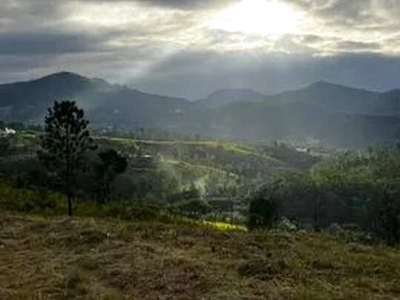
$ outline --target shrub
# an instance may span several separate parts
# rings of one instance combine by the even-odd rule
[[[61,195],[46,190],[38,189],[15,188],[8,184],[4,182],[0,182],[0,207],[7,210],[23,212],[50,212],[48,211],[56,212],[60,210],[63,205],[61,201]]]
[[[279,219],[279,202],[276,195],[272,194],[267,189],[263,189],[258,191],[250,198],[250,202],[248,215],[247,226],[249,230],[253,230],[259,228],[265,228],[270,229]]]
[[[197,199],[193,199],[191,200],[190,200],[178,203],[175,207],[181,214],[186,215],[190,217],[193,217],[198,218],[208,213],[212,210],[211,206],[204,201],[202,200]]]

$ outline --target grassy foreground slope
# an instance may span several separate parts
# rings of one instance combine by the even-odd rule
[[[133,223],[85,218],[43,218],[2,212],[0,219],[0,299],[230,299],[400,299],[400,251],[393,248],[348,244],[324,234],[296,233],[267,233],[225,232],[197,226],[150,223]]]

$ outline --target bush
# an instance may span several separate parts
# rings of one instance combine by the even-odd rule
[[[279,200],[277,199],[277,195],[272,194],[267,189],[262,189],[254,194],[250,199],[250,203],[247,224],[248,230],[253,230],[259,228],[266,228],[268,229],[275,225],[279,219]]]
[[[63,206],[62,196],[56,193],[45,190],[39,189],[35,189],[15,188],[8,184],[4,182],[0,182],[0,208],[13,211],[26,212],[48,212],[50,211],[54,213],[59,211]]]
[[[212,209],[210,205],[205,202],[205,201],[197,199],[194,199],[186,201],[177,204],[174,206],[178,211],[180,213],[184,215],[186,215],[190,217],[198,218],[205,215],[210,212],[211,212]]]

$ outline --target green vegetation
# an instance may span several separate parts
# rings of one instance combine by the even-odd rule
[[[124,173],[127,167],[127,162],[126,158],[113,149],[107,149],[109,150],[104,150],[98,153],[99,162],[95,166],[95,180],[97,184],[97,190],[96,188],[97,198],[97,204],[103,204],[109,200],[110,194],[110,187],[112,182],[114,181],[118,174]]]
[[[228,141],[203,140],[199,135],[193,140],[136,140],[126,135],[106,136],[88,130],[83,111],[72,102],[55,103],[49,111],[44,130],[40,131],[21,126],[18,131],[0,137],[0,290],[0,298],[9,299],[333,299],[395,299],[400,297],[399,253],[396,248],[400,241],[400,146],[389,146],[361,151],[331,152],[325,149],[301,150],[282,142],[265,145],[241,144]],[[59,219],[66,211],[75,218]]]
[[[66,157],[64,149],[58,147],[60,140],[54,139],[53,135],[69,122],[87,122],[82,119],[66,116],[63,120],[57,123],[60,128],[47,126],[44,131],[36,131],[20,126],[16,134],[1,139],[8,146],[0,158],[0,175],[14,187],[35,190],[45,190],[65,194],[70,194],[68,203],[73,202],[75,210],[81,205],[108,204],[124,206],[136,203],[143,203],[179,210],[183,215],[205,220],[225,222],[244,225],[247,212],[247,196],[265,182],[270,180],[278,174],[298,173],[308,169],[321,158],[298,152],[294,148],[286,147],[285,152],[274,149],[283,145],[260,146],[223,141],[204,140],[199,137],[195,140],[150,140],[136,140],[122,134],[115,136],[104,136],[96,132],[91,132],[96,149],[85,145],[73,160],[71,174],[66,177]],[[41,143],[47,139],[55,142],[52,149],[47,149],[50,143]],[[82,128],[83,137],[89,140],[88,131]],[[83,112],[75,107],[74,111],[83,117]],[[79,141],[79,132],[70,138]],[[187,210],[194,204],[198,205],[194,211]],[[58,150],[62,150],[62,155],[56,155]],[[57,136],[65,141],[65,136]],[[74,105],[70,101],[65,105]]]
[[[310,172],[278,179],[264,187],[269,197],[279,204],[281,214],[297,223],[308,224],[317,230],[329,227],[333,224],[338,224],[367,232],[392,244],[400,241],[400,161],[400,148],[396,146],[355,152],[348,152],[336,155],[313,168]]]
[[[77,107],[75,102],[67,101],[63,101],[59,103],[56,101],[53,107],[49,109],[49,112],[45,119],[45,133],[42,138],[42,147],[44,151],[40,153],[40,157],[48,169],[54,172],[60,177],[63,182],[67,197],[68,209],[68,215],[72,216],[72,202],[74,182],[76,178],[76,174],[82,167],[85,162],[84,159],[85,153],[91,146],[91,140],[87,129],[88,121],[84,119],[84,111]]]
[[[277,195],[271,193],[267,190],[260,190],[255,193],[251,198],[249,206],[248,218],[247,227],[251,230],[263,228],[271,229],[275,223],[277,223],[279,219],[278,216],[278,207],[279,203],[277,199]]]
[[[398,190],[399,181],[398,166],[400,151],[397,147],[389,147],[337,154],[319,156],[314,152],[298,151],[282,142],[266,145],[237,144],[233,142],[205,140],[199,137],[194,141],[173,141],[135,140],[122,136],[116,137],[102,136],[92,133],[97,148],[89,147],[90,141],[82,111],[75,107],[76,117],[63,119],[82,124],[81,129],[76,131],[76,145],[80,145],[80,135],[85,141],[81,149],[76,148],[78,154],[71,165],[78,168],[70,170],[70,201],[69,212],[73,202],[75,207],[94,207],[94,203],[120,208],[120,212],[130,206],[155,206],[174,214],[198,220],[246,225],[251,229],[263,227],[272,228],[279,225],[283,216],[297,228],[327,229],[335,225],[363,232],[372,239],[381,239],[390,244],[398,242],[400,237]],[[18,134],[1,138],[6,150],[2,152],[0,172],[11,186],[41,193],[67,194],[65,149],[58,147],[56,142],[50,150],[48,141],[56,141],[54,134],[62,131],[62,116],[69,110],[60,110],[58,128],[51,126],[50,118],[43,134],[22,128]],[[58,165],[54,164],[49,168],[49,162],[57,162],[46,157],[44,166],[36,155],[37,151],[44,158],[40,140],[47,141],[43,145],[47,152],[58,158]],[[60,149],[63,155],[55,155]],[[88,210],[103,210],[99,207]],[[71,106],[73,102],[64,102]]]

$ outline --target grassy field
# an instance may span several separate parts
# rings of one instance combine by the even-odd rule
[[[46,218],[1,212],[0,223],[0,299],[185,299],[373,299],[400,299],[400,250],[393,248],[348,243],[324,234],[304,233],[286,233],[229,231],[225,228],[151,223],[111,221],[89,218]]]

